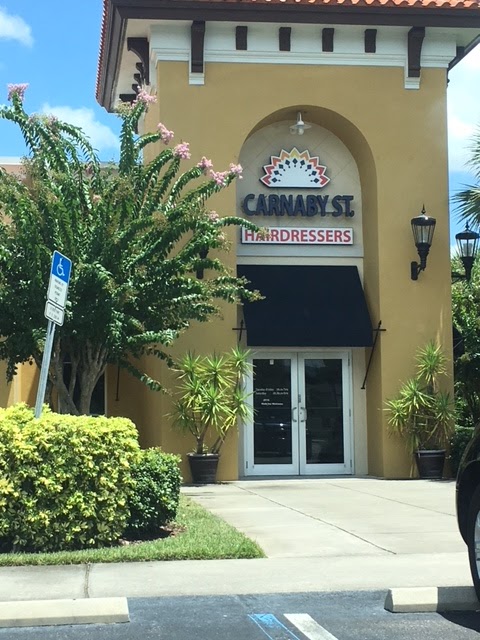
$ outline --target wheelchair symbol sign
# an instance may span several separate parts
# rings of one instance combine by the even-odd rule
[[[66,284],[68,284],[70,279],[71,269],[72,264],[71,260],[63,255],[57,251],[54,251],[51,268],[51,275],[61,280]]]
[[[72,266],[71,260],[57,251],[55,251],[52,258],[50,276],[47,294],[47,303],[45,313],[47,318],[56,324],[63,324],[63,311],[66,304],[68,288]]]

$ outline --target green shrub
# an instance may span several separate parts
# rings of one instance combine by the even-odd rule
[[[0,410],[0,536],[3,548],[8,544],[14,551],[57,551],[109,545],[117,541],[125,528],[129,515],[127,501],[133,487],[131,468],[140,453],[136,428],[129,419],[63,415],[53,413],[46,409],[39,420],[34,419],[33,411],[24,405],[18,405]]]
[[[455,476],[457,474],[458,468],[464,451],[474,432],[474,428],[472,427],[456,426],[453,434],[450,440],[450,461],[452,472]]]
[[[177,455],[168,454],[156,447],[141,451],[141,457],[131,470],[135,483],[135,488],[129,500],[130,518],[127,528],[127,535],[132,536],[146,536],[157,533],[159,528],[175,518],[179,501],[181,478],[179,466],[180,459]]]

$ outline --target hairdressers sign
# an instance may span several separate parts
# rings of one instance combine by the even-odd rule
[[[311,195],[291,194],[259,194],[249,193],[243,199],[242,207],[245,215],[249,217],[266,217],[309,218],[346,219],[351,218],[356,214],[352,208],[354,196],[346,194],[324,195],[316,193]],[[264,175],[260,180],[266,187],[276,189],[319,190],[325,187],[331,180],[327,175],[327,167],[321,164],[319,158],[311,155],[308,149],[300,153],[296,147],[288,151],[282,150],[278,156],[271,156],[270,163],[263,167]],[[282,227],[276,226],[266,227],[263,233],[256,233],[242,228],[241,240],[243,244],[296,244],[319,245],[353,245],[353,229],[349,227]]]

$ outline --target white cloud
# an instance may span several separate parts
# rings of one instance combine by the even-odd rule
[[[449,75],[450,80],[447,93],[448,99],[449,171],[465,171],[469,156],[469,147],[471,143],[472,135],[480,125],[480,47],[476,47],[468,56],[452,69]]]
[[[461,119],[455,115],[450,115],[448,122],[449,148],[449,171],[468,172],[469,151],[473,133],[474,133],[477,127],[473,124]]]
[[[33,38],[30,26],[19,16],[9,14],[7,10],[3,7],[0,7],[0,39],[4,39],[15,40],[26,46],[33,46]]]
[[[89,139],[93,147],[100,151],[107,149],[118,149],[119,145],[118,138],[110,128],[97,120],[93,110],[85,107],[78,108],[74,108],[66,106],[52,106],[45,102],[41,109],[41,113],[55,116],[59,119],[81,128]]]

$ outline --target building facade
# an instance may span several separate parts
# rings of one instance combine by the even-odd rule
[[[400,382],[413,374],[414,351],[433,338],[451,355],[451,324],[446,109],[448,70],[474,46],[480,33],[480,9],[477,1],[396,2],[389,0],[337,2],[278,0],[105,0],[96,98],[110,112],[121,101],[133,100],[140,85],[157,94],[142,126],[151,131],[161,121],[191,146],[193,164],[205,154],[220,170],[233,161],[243,165],[243,180],[212,198],[210,206],[221,214],[237,214],[265,228],[266,232],[231,231],[231,251],[223,257],[232,271],[246,277],[265,299],[237,308],[225,305],[221,317],[189,329],[175,345],[175,355],[194,349],[200,353],[227,350],[239,342],[251,350],[254,369],[249,385],[255,417],[227,439],[220,461],[219,480],[250,476],[330,474],[408,477],[411,465],[402,442],[387,435],[384,401],[397,393]],[[168,397],[148,391],[122,373],[107,372],[107,412],[128,415],[139,425],[143,443],[185,454],[191,443],[170,428]],[[413,281],[409,264],[417,258],[409,221],[423,208],[438,221],[427,268]],[[169,386],[171,374],[155,360],[144,362],[149,372]]]

